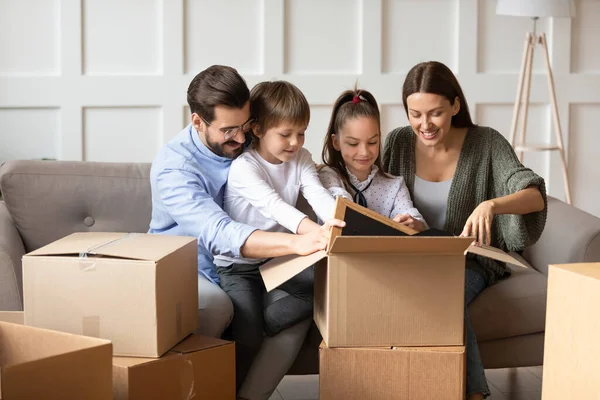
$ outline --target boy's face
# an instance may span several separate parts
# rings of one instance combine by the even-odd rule
[[[258,152],[265,160],[273,164],[278,164],[291,161],[299,149],[303,147],[305,139],[305,131],[307,127],[288,123],[283,123],[269,129],[263,133],[255,133],[259,140]]]
[[[242,153],[245,140],[245,134],[244,130],[250,118],[250,114],[249,101],[241,109],[229,108],[221,106],[216,106],[214,110],[214,118],[209,125],[196,114],[192,114],[192,123],[197,130],[202,141],[213,153],[220,156],[234,159]],[[233,132],[236,134],[230,138],[226,139],[228,132]]]

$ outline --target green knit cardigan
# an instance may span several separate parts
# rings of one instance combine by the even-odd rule
[[[531,185],[538,186],[544,200],[544,207],[543,211],[520,215],[496,215],[493,220],[491,245],[507,251],[520,252],[537,241],[543,232],[547,215],[547,199],[544,179],[522,165],[508,141],[498,132],[488,127],[475,126],[468,129],[460,154],[448,197],[445,230],[455,236],[461,233],[468,218],[477,206],[483,201],[515,193]],[[395,129],[387,137],[383,154],[384,169],[390,174],[404,177],[412,198],[413,194],[415,170],[415,144],[416,136],[410,126]],[[481,272],[489,286],[509,274],[505,264],[491,259],[468,254],[466,267]],[[419,209],[419,204],[415,202],[415,207]]]

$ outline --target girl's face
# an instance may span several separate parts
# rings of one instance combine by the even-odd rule
[[[436,94],[417,92],[407,97],[407,105],[409,122],[413,130],[423,144],[429,147],[434,147],[448,139],[448,135],[451,130],[451,124],[452,116],[459,112],[460,106],[459,98],[456,98],[453,105],[444,97]]]
[[[379,155],[380,147],[380,128],[379,123],[375,118],[362,116],[362,117],[352,118],[345,123],[337,134],[332,135],[334,148],[340,152],[345,164],[349,171],[362,181],[366,180],[371,171],[371,168]]]
[[[273,164],[278,164],[291,161],[294,156],[301,147],[302,149],[305,139],[305,131],[308,126],[301,126],[284,122],[276,126],[269,129],[265,133],[254,132],[259,139],[258,152],[265,160]]]

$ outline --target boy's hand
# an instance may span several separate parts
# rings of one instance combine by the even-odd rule
[[[414,229],[420,232],[424,231],[426,228],[425,224],[421,221],[413,218],[411,215],[407,214],[398,214],[392,219],[396,222],[397,222]]]
[[[338,227],[344,227],[346,222],[336,219],[329,220],[318,229],[305,234],[295,235],[292,245],[295,253],[301,255],[308,255],[320,250],[326,249],[330,239],[331,231],[331,227],[335,226]]]

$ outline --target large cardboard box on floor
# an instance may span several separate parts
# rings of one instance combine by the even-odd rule
[[[547,297],[542,396],[542,400],[587,399],[600,399],[600,369],[597,364],[600,357],[600,315],[597,311],[600,307],[600,263],[582,263],[578,264],[552,265],[549,268]]]
[[[465,398],[465,376],[466,366],[464,346],[448,347],[425,347],[403,348],[392,347],[382,348],[330,348],[322,343],[319,352],[320,361],[319,384],[319,400],[461,400]]]
[[[155,359],[115,357],[113,361],[113,387],[115,400],[163,400],[167,399],[224,400],[235,400],[235,344],[231,342],[195,335],[191,335],[161,358]]]
[[[327,250],[303,257],[293,256],[277,258],[261,266],[260,270],[267,290],[271,290],[311,265],[315,264],[315,296],[314,319],[328,347],[431,346],[459,346],[464,344],[464,295],[465,255],[467,251],[517,262],[498,249],[471,246],[473,238],[422,236],[415,231],[347,200],[338,198],[335,217],[346,221],[346,227],[334,229]],[[441,231],[429,230],[423,235],[441,235]]]
[[[65,400],[112,400],[112,378],[111,374],[112,346],[109,341],[42,329],[10,323],[0,322],[0,399],[5,400],[27,399],[32,400],[60,399]]]
[[[113,233],[75,233],[23,256],[23,277],[25,324],[39,327],[111,340],[115,355],[150,357],[159,357],[197,328],[197,243],[195,238],[161,235]]]

